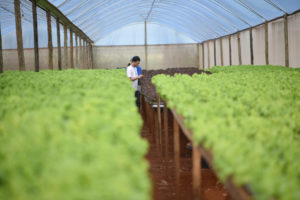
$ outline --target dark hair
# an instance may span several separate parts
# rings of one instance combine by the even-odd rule
[[[139,56],[135,56],[133,57],[132,57],[131,61],[134,62],[140,61],[140,57]]]
[[[128,67],[129,66],[132,64],[128,63]]]

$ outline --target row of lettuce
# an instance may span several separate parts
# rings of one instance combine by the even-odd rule
[[[134,101],[134,92],[123,70],[95,70],[91,71],[75,70],[67,70],[62,72],[55,71],[29,72],[6,72],[0,76],[0,199],[29,200],[36,200],[108,199],[112,200],[116,199],[145,200],[151,198],[151,185],[148,175],[148,165],[144,158],[148,148],[147,144],[139,135],[142,124],[142,120],[137,111]]]
[[[178,113],[184,116],[185,124],[193,133],[193,139],[199,144],[212,151],[216,170],[221,180],[224,181],[231,176],[236,184],[247,186],[252,192],[254,199],[268,199],[287,200],[300,199],[300,96],[300,70],[274,66],[231,66],[229,67],[215,67],[211,69],[212,75],[203,74],[190,76],[184,75],[176,75],[172,77],[164,75],[157,75],[152,80],[163,99],[167,100],[170,108],[176,108]]]

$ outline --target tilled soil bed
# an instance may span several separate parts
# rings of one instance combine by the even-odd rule
[[[156,70],[143,70],[142,73],[145,76],[140,80],[141,88],[141,92],[149,102],[154,102],[156,99],[156,89],[154,85],[151,82],[152,77],[159,74],[164,74],[173,76],[176,74],[185,74],[192,75],[196,73],[197,74],[205,73],[207,74],[211,74],[211,72],[197,69],[198,68],[170,68],[163,70],[164,69]]]

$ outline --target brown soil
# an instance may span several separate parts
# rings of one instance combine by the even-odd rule
[[[156,97],[156,91],[155,87],[151,82],[152,77],[159,74],[164,74],[173,76],[176,74],[185,74],[192,75],[196,73],[197,74],[205,73],[207,74],[211,74],[211,72],[200,70],[196,68],[169,68],[165,70],[143,70],[142,73],[144,76],[140,81],[141,86],[142,90],[142,94],[146,97],[148,101],[155,101]]]
[[[150,129],[147,122],[145,122],[142,131],[142,137],[148,140],[150,147],[146,158],[149,162],[150,166],[150,170],[149,171],[152,179],[153,187],[153,200],[170,200],[176,199],[177,195],[179,195],[179,199],[189,200],[192,199],[192,154],[191,150],[187,149],[185,145],[188,141],[182,132],[179,140],[181,141],[180,147],[181,151],[180,157],[180,189],[176,192],[175,168],[174,159],[172,129],[173,124],[172,119],[172,115],[169,111],[168,116],[169,114],[169,125],[168,129],[169,133],[168,148],[168,154],[162,153],[159,149],[160,147],[165,148],[166,140],[165,142],[163,136],[162,146],[159,146],[155,140],[154,133],[150,131]],[[218,180],[214,173],[211,169],[201,169],[202,176],[201,185],[202,194],[201,192],[201,200],[228,200],[231,198],[224,188],[224,187]],[[145,119],[145,116],[142,117]],[[162,131],[164,132],[164,128]]]

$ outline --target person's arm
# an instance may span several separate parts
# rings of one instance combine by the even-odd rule
[[[132,78],[134,77],[130,77],[128,78],[132,81],[134,81],[143,77],[143,75],[139,75],[139,76]]]

